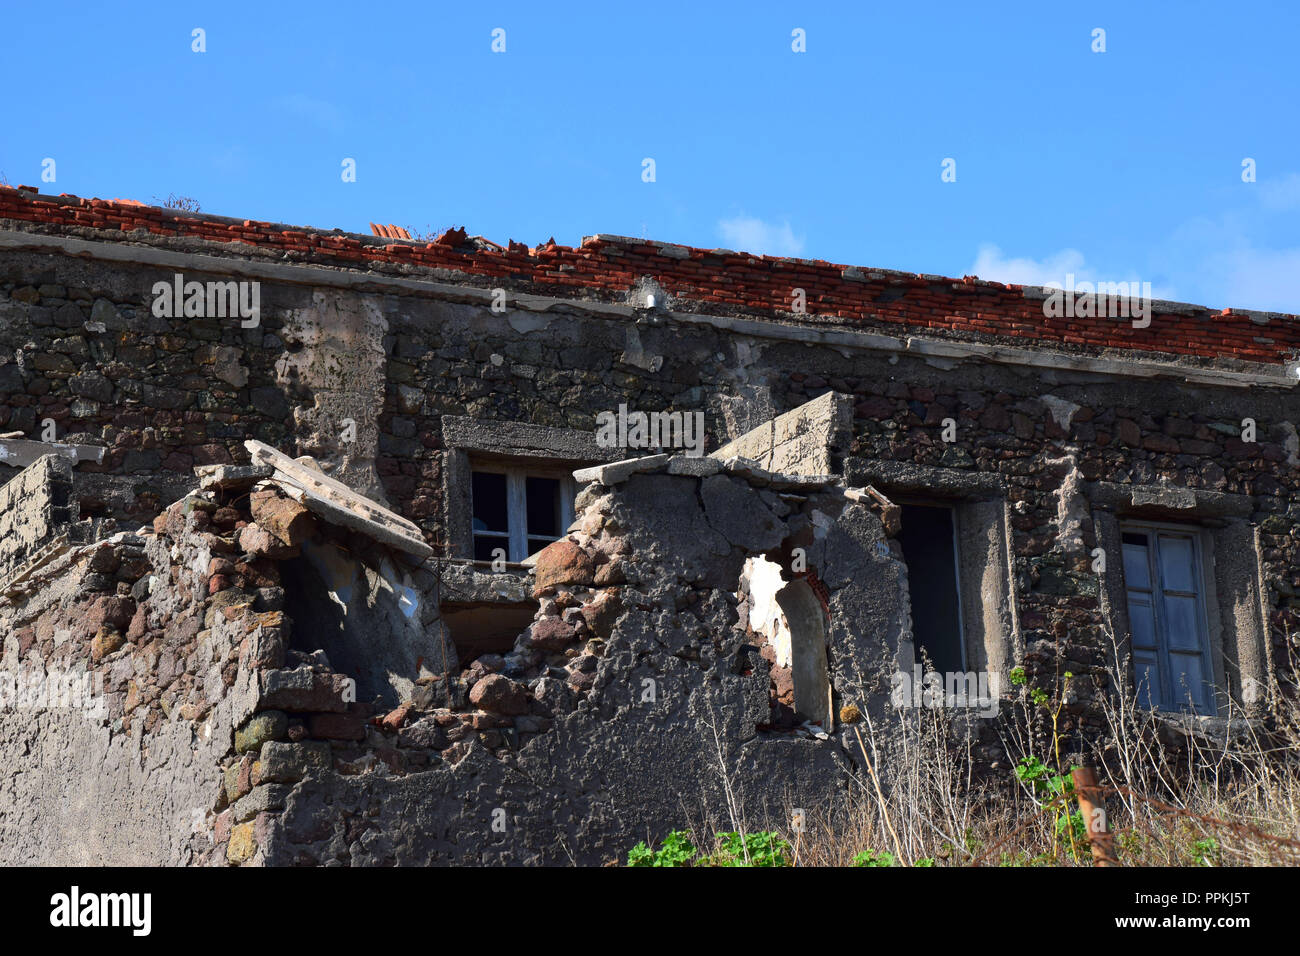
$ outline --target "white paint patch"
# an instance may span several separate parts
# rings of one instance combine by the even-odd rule
[[[524,334],[546,329],[552,321],[550,317],[542,315],[526,315],[515,310],[513,310],[507,314],[507,321],[516,333]]]
[[[1059,427],[1063,430],[1068,430],[1074,415],[1082,406],[1053,395],[1044,395],[1040,399],[1047,408]]]
[[[1065,472],[1058,494],[1057,530],[1060,547],[1067,552],[1079,551],[1084,545],[1082,529],[1088,512],[1087,504],[1082,487],[1082,477],[1078,469],[1076,457],[1072,454],[1059,459],[1049,459],[1046,463],[1050,466],[1063,467]]]
[[[788,584],[783,578],[780,566],[760,556],[747,558],[741,577],[741,589],[750,596],[749,624],[752,631],[765,635],[775,652],[777,666],[788,667],[792,664],[791,633],[786,616],[776,601],[776,594]]]
[[[1288,435],[1282,444],[1287,454],[1287,464],[1293,467],[1300,466],[1300,437],[1295,426],[1289,422],[1281,422],[1282,426]]]

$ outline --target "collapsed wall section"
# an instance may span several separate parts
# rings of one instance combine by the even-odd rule
[[[507,655],[482,654],[461,671],[423,680],[399,707],[344,734],[311,722],[300,740],[279,716],[267,716],[268,738],[242,758],[240,776],[266,777],[266,765],[291,760],[301,777],[274,793],[283,808],[257,836],[259,860],[275,864],[598,863],[621,857],[634,842],[692,822],[728,829],[727,778],[735,810],[749,821],[785,821],[793,808],[832,813],[845,802],[858,746],[848,725],[770,731],[769,668],[741,622],[739,580],[747,556],[762,552],[787,562],[796,546],[826,574],[824,663],[828,700],[871,707],[868,673],[891,660],[904,625],[896,584],[901,571],[876,517],[821,481],[771,475],[742,464],[659,458],[602,468],[579,497],[579,517],[568,536],[540,553],[535,570],[536,618]],[[262,702],[290,712],[290,702],[273,695]],[[854,615],[837,626],[836,615]]]

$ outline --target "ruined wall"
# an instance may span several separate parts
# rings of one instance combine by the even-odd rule
[[[15,573],[46,549],[52,549],[58,539],[80,515],[72,513],[79,506],[74,495],[71,462],[52,455],[43,458],[21,472],[17,477],[0,488],[0,586],[8,586]]]
[[[727,824],[724,771],[747,821],[786,820],[792,808],[831,813],[845,801],[856,743],[836,717],[818,734],[769,728],[770,671],[745,624],[737,593],[745,558],[760,553],[789,567],[793,547],[802,548],[821,583],[830,652],[823,667],[836,706],[884,707],[870,676],[889,665],[903,632],[899,562],[875,516],[836,487],[711,460],[678,458],[606,472],[580,496],[580,528],[542,553],[535,571],[539,614],[508,655],[480,657],[464,672],[400,658],[396,637],[383,649],[400,703],[392,709],[323,648],[331,632],[295,621],[285,609],[345,600],[363,570],[401,561],[401,556],[318,519],[274,489],[259,490],[244,473],[185,497],[139,534],[120,534],[70,553],[29,590],[1,605],[4,665],[90,673],[98,687],[93,706],[0,707],[0,758],[14,770],[0,794],[4,862],[256,864],[598,863],[621,856],[632,842],[691,820]],[[342,548],[357,564],[325,593],[282,572],[313,550]],[[411,578],[422,590],[434,585],[430,571],[410,565]],[[422,621],[424,633],[438,633],[435,607]]]
[[[9,769],[0,788],[0,859],[6,864],[220,864],[260,861],[254,829],[268,826],[267,812],[279,809],[283,783],[301,778],[295,754],[267,752],[261,763],[240,759],[272,736],[301,741],[311,727],[347,737],[389,695],[403,698],[421,676],[420,654],[430,657],[437,616],[432,576],[353,532],[321,527],[307,508],[273,488],[251,488],[257,468],[214,479],[174,504],[138,533],[119,532],[66,551],[27,574],[0,602],[0,760]],[[381,645],[354,677],[332,672],[326,651],[329,631],[309,632],[306,652],[294,640],[280,569],[301,559],[304,548],[349,555],[330,564],[336,575],[326,584],[315,582],[301,599],[346,609],[354,600],[376,614],[384,610],[383,583],[407,589],[419,633],[403,641],[401,630],[387,621]],[[39,478],[47,458],[14,480],[21,487]],[[374,637],[347,632],[351,645]],[[363,681],[372,698],[357,698]]]
[[[735,596],[745,557],[766,551],[779,559],[800,542],[826,581],[833,647],[828,666],[836,701],[868,706],[868,677],[893,651],[903,627],[897,576],[902,573],[876,518],[835,489],[722,470],[720,464],[678,460],[651,473],[613,472],[581,493],[580,530],[543,552],[536,569],[537,618],[507,656],[485,656],[446,690],[436,681],[352,742],[332,741],[333,769],[309,774],[284,797],[284,809],[266,835],[265,861],[278,864],[601,863],[621,857],[632,843],[694,820],[729,827],[721,773],[725,771],[748,824],[788,820],[792,808],[828,813],[845,801],[857,746],[850,727],[839,725],[828,735],[767,732],[770,683],[767,664],[749,638]],[[845,627],[848,620],[872,622],[868,627]]]
[[[268,630],[249,626],[250,604],[230,605],[209,594],[211,543],[201,532],[203,512],[180,502],[169,518],[180,544],[173,553],[166,538],[122,532],[68,551],[43,567],[0,601],[0,758],[7,769],[0,791],[0,852],[6,865],[32,864],[118,865],[195,863],[209,847],[214,784],[234,726],[252,709],[256,682],[245,663],[250,644],[266,640]]]
[[[246,330],[236,321],[155,318],[148,307],[150,286],[173,269],[15,251],[0,257],[0,339],[15,359],[0,366],[0,426],[32,431],[47,417],[57,421],[60,435],[107,446],[103,462],[83,461],[74,469],[83,513],[146,519],[182,492],[194,464],[245,460],[241,442],[252,436],[295,453],[307,451],[420,524],[431,542],[444,542],[446,514],[464,505],[446,498],[443,416],[595,431],[595,415],[619,407],[705,413],[710,451],[721,446],[744,420],[735,403],[788,412],[833,390],[853,402],[851,461],[931,466],[1003,481],[1010,511],[1012,574],[1002,600],[1014,593],[1025,642],[1046,665],[1060,639],[1076,673],[1097,672],[1101,642],[1100,583],[1087,567],[1097,515],[1087,484],[1163,485],[1246,497],[1246,520],[1258,528],[1274,667],[1287,660],[1286,631],[1296,632],[1297,553],[1295,488],[1300,401],[1291,389],[1143,378],[1152,370],[1130,362],[1132,376],[1088,373],[1047,355],[1040,366],[987,363],[851,348],[793,325],[787,339],[708,323],[683,323],[649,311],[620,318],[574,308],[492,307],[423,294],[305,285],[263,281],[261,326]],[[1274,338],[1286,320],[1264,316],[1248,324]],[[1257,442],[1242,442],[1242,421],[1256,422]],[[1180,511],[1153,507],[1147,513],[1178,520]],[[957,425],[951,443],[941,439],[948,418]],[[196,279],[229,275],[186,268]]]
[[[710,444],[794,464],[805,459],[800,423],[809,401],[852,406],[851,421],[837,420],[831,455],[851,485],[960,504],[963,527],[962,586],[981,631],[996,636],[976,662],[991,669],[1022,662],[1049,686],[1058,669],[1081,674],[1062,727],[1094,739],[1104,730],[1094,700],[1109,687],[1109,625],[1122,621],[1123,587],[1094,569],[1094,548],[1114,548],[1121,516],[1196,523],[1213,539],[1219,622],[1226,648],[1244,662],[1252,651],[1231,644],[1261,615],[1268,626],[1263,659],[1249,664],[1270,685],[1252,699],[1243,674],[1224,673],[1223,683],[1253,714],[1264,715],[1300,633],[1300,398],[1284,370],[1296,358],[1294,317],[1157,307],[1150,324],[1091,318],[1077,328],[1046,318],[1028,290],[609,239],[494,256],[460,235],[426,249],[315,233],[272,243],[263,224],[217,223],[243,240],[216,246],[171,215],[154,235],[115,235],[118,259],[89,258],[29,247],[47,225],[0,244],[0,429],[40,433],[52,419],[60,440],[105,450],[72,468],[77,515],[147,522],[192,486],[192,467],[245,460],[244,439],[257,438],[293,454],[313,453],[326,469],[416,521],[432,544],[444,545],[449,514],[445,421],[524,423],[594,433],[597,413],[627,406],[640,411],[704,412]],[[286,635],[283,659],[266,668],[292,677],[258,678],[258,695],[236,695],[213,732],[230,738],[183,753],[173,658],[147,654],[129,672],[168,663],[144,712],[126,706],[128,666],[141,652],[134,637],[105,657],[124,727],[139,728],[155,714],[148,748],[129,731],[48,730],[51,770],[68,753],[123,748],[117,760],[197,761],[176,805],[193,800],[219,816],[208,860],[245,861],[567,860],[538,813],[557,806],[570,852],[612,853],[644,804],[647,832],[683,822],[665,765],[712,780],[694,736],[703,709],[727,700],[723,748],[750,777],[775,749],[796,754],[812,774],[763,765],[782,786],[824,794],[852,757],[803,739],[771,741],[748,730],[773,704],[743,681],[746,611],[731,599],[735,556],[707,510],[726,506],[716,475],[684,471],[612,480],[614,525],[600,510],[575,547],[645,535],[629,558],[593,564],[592,581],[539,597],[542,617],[510,654],[457,660],[444,646],[420,648],[396,601],[381,608],[374,626],[397,639],[368,667],[355,632],[297,648]],[[415,569],[385,570],[387,555],[351,539],[358,551],[338,565],[331,536],[295,556],[249,562],[238,525],[250,504],[231,500],[200,570],[199,545],[179,568],[149,551],[157,569],[197,586],[192,618],[233,590],[255,596],[238,614],[276,613],[272,565],[304,594],[344,593],[333,576],[340,565],[363,606]],[[841,700],[851,696],[833,656],[876,642],[873,623],[906,591],[864,510],[825,508],[870,557],[862,579],[817,561],[817,580],[828,588],[832,674]],[[65,583],[6,608],[0,622],[5,654],[50,661],[71,630],[86,659],[100,633],[72,628],[73,614],[141,579]],[[260,276],[262,317],[254,329],[235,320],[154,317],[150,288],[182,268],[188,280]],[[173,635],[182,656],[210,667],[243,644],[231,634]],[[104,208],[58,203],[70,234],[97,243]],[[649,718],[635,708],[641,678],[670,675],[675,695]],[[198,859],[190,835],[132,841],[158,858]],[[491,794],[530,836],[510,839],[482,828]],[[526,689],[496,683],[509,711],[480,706],[471,694],[490,675]],[[244,714],[272,711],[237,751],[232,737]],[[810,315],[783,311],[787,285],[808,288]],[[366,692],[355,708],[338,700],[336,681],[357,680]],[[19,754],[42,736],[19,727],[5,753]],[[494,311],[485,290],[510,289],[506,311]],[[91,809],[63,809],[52,819],[80,825]],[[257,669],[240,651],[231,688]],[[308,634],[339,624],[339,615],[308,618]],[[230,777],[203,801],[205,772]],[[717,807],[717,791],[694,786],[701,806]],[[299,787],[311,767],[330,772],[313,787]],[[420,639],[435,640],[434,617],[420,620]],[[130,854],[110,835],[103,853]]]

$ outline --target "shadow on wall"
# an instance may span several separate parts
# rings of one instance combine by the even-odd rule
[[[378,703],[390,709],[410,698],[418,676],[433,676],[441,658],[438,624],[427,628],[420,623],[425,605],[436,600],[436,595],[420,588],[417,577],[388,555],[362,557],[331,542],[309,543],[303,545],[302,555],[280,564],[285,596],[285,609],[291,622],[290,648],[307,654],[323,649],[332,668],[357,680],[357,701]]]
[[[828,732],[832,729],[832,694],[828,667],[825,619],[821,603],[805,580],[794,580],[776,593],[775,599],[784,613],[789,628],[795,710]]]
[[[760,652],[772,668],[771,706],[772,720],[769,729],[788,729],[798,723],[809,721],[829,732],[833,727],[832,692],[828,662],[826,617],[822,605],[809,583],[800,577],[788,582],[780,564],[763,555],[747,558],[740,584],[740,597],[748,603],[748,622],[750,630],[763,643]]]

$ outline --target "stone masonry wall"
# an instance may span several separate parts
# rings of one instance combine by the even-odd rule
[[[551,245],[492,252],[459,233],[424,247],[76,200],[46,201],[0,189],[0,226],[21,238],[0,246],[0,429],[36,436],[53,419],[59,441],[102,446],[106,455],[71,469],[76,513],[134,527],[164,515],[154,532],[72,552],[51,567],[47,590],[26,590],[0,607],[0,636],[7,666],[79,663],[105,676],[108,724],[50,712],[26,730],[6,718],[6,754],[45,747],[23,786],[60,808],[47,821],[10,809],[32,831],[14,844],[31,855],[46,826],[91,827],[103,858],[274,862],[566,859],[535,821],[552,804],[572,852],[610,853],[627,832],[619,807],[647,805],[647,821],[682,822],[657,765],[709,776],[692,727],[711,700],[750,701],[740,682],[731,549],[695,553],[694,531],[713,541],[704,487],[719,475],[638,474],[622,485],[609,513],[571,543],[593,562],[592,581],[539,595],[540,617],[511,654],[411,666],[397,709],[340,699],[347,674],[256,615],[275,613],[278,559],[244,546],[251,502],[189,495],[194,465],[245,462],[248,437],[304,455],[413,520],[446,557],[446,517],[465,502],[446,500],[444,416],[595,431],[597,414],[615,409],[703,411],[712,452],[751,427],[745,407],[783,415],[833,391],[853,408],[842,466],[848,484],[958,501],[970,486],[993,487],[1006,516],[1010,582],[988,597],[1014,625],[1015,653],[1040,683],[1066,668],[1079,675],[1062,729],[1092,739],[1103,732],[1095,698],[1110,689],[1108,615],[1116,578],[1094,570],[1095,551],[1116,515],[1221,526],[1227,513],[1247,526],[1225,561],[1259,562],[1259,577],[1225,596],[1225,620],[1263,608],[1270,695],[1291,692],[1290,659],[1300,646],[1300,394],[1280,376],[1300,342],[1294,317],[1158,307],[1148,329],[1118,321],[1050,322],[1026,289],[603,238],[574,249]],[[178,271],[149,255],[184,256],[186,279],[223,279],[281,260],[331,270],[296,280],[282,270],[261,283],[262,322],[153,316],[149,289]],[[832,655],[861,646],[879,608],[844,604],[851,581],[816,570],[829,595]],[[60,794],[54,768],[69,760],[77,777],[111,759],[140,794],[126,799],[116,789]],[[721,739],[733,766],[752,772],[773,750],[813,744],[748,736],[748,718]],[[144,806],[200,811],[215,833],[143,835]],[[80,257],[22,245],[55,235],[91,243],[129,243],[143,261]],[[663,712],[639,725],[631,678],[671,676],[677,694]],[[972,346],[948,357],[846,336],[889,329]],[[505,810],[530,836],[476,840],[488,794],[505,794]],[[798,754],[831,778],[848,771],[850,757],[831,747]],[[825,785],[779,761],[773,780],[825,796]],[[810,315],[784,312],[787,285],[808,288]],[[1003,362],[1008,343],[1042,349],[1042,362]],[[596,579],[597,553],[622,566],[625,583]],[[591,542],[625,540],[638,528],[645,548],[622,553]],[[512,296],[503,312],[477,294],[500,283]],[[252,714],[269,712],[242,744],[234,736]],[[566,302],[523,301],[541,292],[575,297]],[[644,308],[646,289],[669,295]],[[94,818],[115,799],[127,809]],[[300,789],[314,767],[324,782]],[[852,532],[875,548],[874,529]],[[1079,361],[1107,360],[1107,374]]]
[[[43,549],[51,546],[59,535],[78,517],[72,513],[77,503],[74,497],[71,462],[51,455],[41,459],[19,473],[17,477],[0,488],[0,582],[7,583],[14,573]]]

